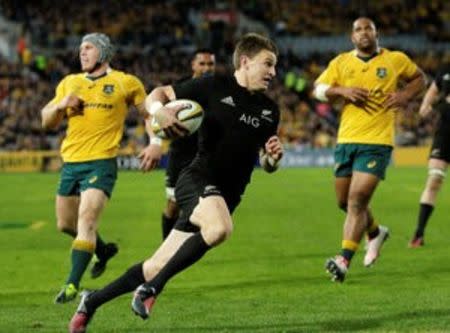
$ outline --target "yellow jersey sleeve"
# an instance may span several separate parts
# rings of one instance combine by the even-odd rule
[[[67,92],[68,81],[69,81],[71,76],[67,76],[62,80],[60,82],[56,88],[56,93],[54,97],[50,102],[51,105],[56,104],[60,102],[68,93]]]
[[[417,65],[405,54],[402,52],[396,51],[392,51],[391,54],[392,61],[394,66],[392,67],[396,69],[399,78],[406,79],[411,77],[415,74],[418,69]]]
[[[316,80],[315,83],[318,84],[326,84],[332,86],[337,84],[339,80],[339,70],[338,65],[340,56],[338,56],[331,61],[328,66]]]
[[[145,89],[143,84],[136,76],[132,75],[127,75],[127,83],[126,83],[128,95],[127,97],[127,101],[128,105],[132,105],[136,106],[143,103],[146,97],[146,94]]]

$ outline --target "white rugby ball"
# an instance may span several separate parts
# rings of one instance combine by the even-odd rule
[[[197,131],[200,126],[203,119],[203,114],[204,112],[202,106],[198,103],[192,100],[186,99],[180,99],[169,102],[164,106],[171,107],[175,107],[181,105],[186,105],[187,107],[181,110],[177,113],[177,117],[180,121],[189,131],[189,135]],[[165,139],[167,138],[166,134],[161,128],[157,121],[153,118],[151,123],[151,127],[154,134],[160,138]]]

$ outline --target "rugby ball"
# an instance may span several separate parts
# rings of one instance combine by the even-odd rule
[[[177,112],[177,117],[180,121],[189,131],[189,135],[197,131],[200,126],[203,119],[203,114],[204,112],[202,106],[198,103],[192,100],[186,99],[179,99],[170,102],[165,105],[165,107],[175,107],[180,105],[184,105],[187,107]],[[165,139],[167,138],[166,134],[161,128],[157,121],[153,118],[151,123],[151,127],[154,134],[160,138]]]

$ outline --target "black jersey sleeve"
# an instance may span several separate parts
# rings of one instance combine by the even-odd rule
[[[203,78],[192,79],[186,80],[179,83],[174,84],[173,88],[175,92],[176,99],[188,99],[196,101],[201,105],[206,105],[210,90],[214,84],[214,77],[201,77]]]
[[[267,141],[270,137],[278,134],[278,129],[280,118],[280,113],[279,108],[277,104],[271,100],[270,99],[272,106],[273,104],[272,108],[274,111],[274,116],[273,118],[274,120],[271,127],[271,130],[267,139]]]
[[[443,73],[441,68],[437,73],[434,79],[434,81],[438,89],[441,90],[442,88],[442,77]]]
[[[435,78],[434,81],[440,92],[446,95],[450,93],[450,66],[448,66],[450,65],[444,66],[439,69]]]

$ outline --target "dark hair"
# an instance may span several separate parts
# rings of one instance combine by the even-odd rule
[[[248,33],[240,38],[237,43],[233,55],[233,65],[235,69],[240,69],[240,58],[244,55],[252,58],[256,55],[263,50],[267,50],[273,53],[278,56],[278,51],[277,47],[274,42],[270,39],[256,33]]]
[[[207,48],[200,48],[198,49],[192,54],[191,59],[194,60],[198,54],[200,54],[205,53],[214,55],[214,53],[211,49]]]

